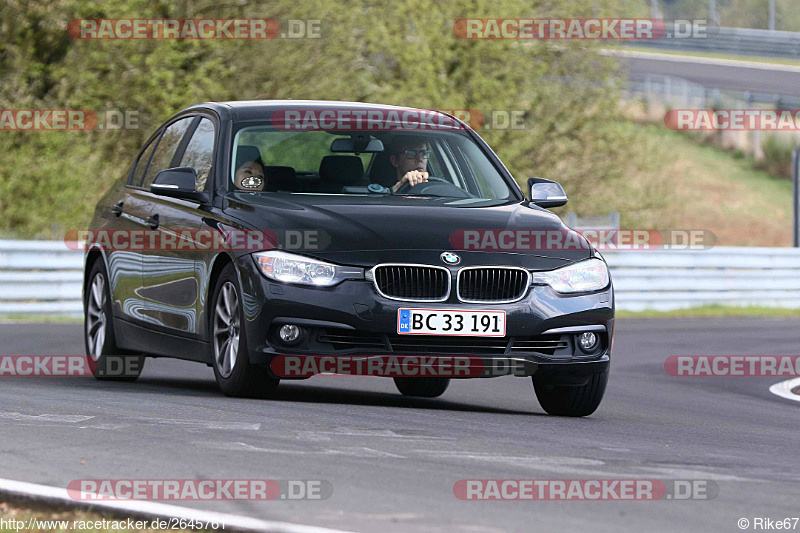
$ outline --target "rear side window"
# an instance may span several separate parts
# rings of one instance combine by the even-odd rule
[[[138,187],[142,185],[145,173],[151,156],[159,137],[155,137],[147,146],[143,151],[136,164],[131,185]]]
[[[197,191],[203,191],[207,189],[208,182],[208,178],[212,165],[215,132],[212,121],[206,118],[202,118],[197,127],[183,154],[180,166],[194,168],[197,174]]]
[[[157,145],[154,152],[150,163],[146,171],[142,187],[149,188],[158,172],[165,169],[170,168],[172,160],[183,136],[195,117],[188,117],[177,121],[168,126]]]

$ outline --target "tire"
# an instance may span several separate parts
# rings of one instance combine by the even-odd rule
[[[405,396],[429,398],[439,397],[445,392],[449,385],[450,378],[431,378],[409,377],[396,377],[394,380],[396,386],[400,393]]]
[[[92,266],[87,279],[84,294],[84,343],[89,368],[96,379],[112,381],[134,381],[140,376],[146,358],[140,354],[133,354],[117,347],[114,332],[110,290],[107,273],[102,259],[97,259]]]
[[[242,325],[243,309],[241,294],[235,269],[232,264],[228,264],[221,272],[215,287],[210,309],[209,324],[214,373],[219,388],[225,395],[233,397],[249,397],[266,395],[275,390],[280,380],[269,375],[266,367],[250,364],[245,329]]]
[[[543,409],[550,415],[576,417],[588,416],[596,410],[602,401],[606,388],[609,372],[604,372],[591,375],[586,383],[578,386],[554,385],[548,382],[547,376],[540,376],[534,375],[532,379],[535,392],[538,400]]]

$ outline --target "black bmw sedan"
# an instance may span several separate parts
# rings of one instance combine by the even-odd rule
[[[614,324],[614,296],[606,262],[584,238],[568,229],[550,209],[568,201],[559,183],[530,177],[526,196],[489,146],[467,125],[448,114],[435,111],[358,103],[284,100],[199,104],[178,112],[150,137],[125,176],[120,177],[98,204],[91,225],[81,236],[86,244],[84,290],[86,351],[96,377],[103,379],[136,379],[146,357],[173,357],[209,364],[223,393],[233,396],[269,393],[283,379],[303,379],[312,375],[353,373],[393,377],[402,395],[433,397],[443,394],[451,379],[505,376],[530,376],[540,405],[551,415],[584,416],[594,412],[603,398],[608,377]]]

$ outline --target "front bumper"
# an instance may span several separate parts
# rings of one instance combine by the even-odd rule
[[[276,356],[343,356],[363,358],[397,355],[426,355],[465,356],[473,359],[485,371],[472,373],[469,377],[490,377],[502,375],[530,376],[536,373],[551,373],[554,379],[565,380],[565,384],[579,384],[593,374],[606,372],[610,363],[614,321],[614,299],[611,285],[603,291],[571,296],[560,295],[547,286],[533,286],[522,300],[507,304],[463,304],[453,295],[446,302],[425,304],[387,299],[378,294],[372,282],[365,280],[348,280],[329,288],[299,286],[272,282],[261,274],[248,254],[236,260],[243,295],[244,325],[251,363],[268,366]],[[502,310],[506,312],[506,338],[475,337],[457,337],[397,334],[397,309],[408,307],[477,310]],[[304,334],[297,343],[290,345],[281,342],[276,331],[283,324],[295,324],[303,328]],[[590,354],[583,353],[577,345],[576,336],[585,331],[593,331],[599,336],[600,346]]]

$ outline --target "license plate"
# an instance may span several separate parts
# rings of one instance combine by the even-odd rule
[[[402,308],[398,310],[397,334],[443,335],[466,336],[482,336],[501,337],[505,336],[505,311],[466,311],[442,309],[416,309]]]

